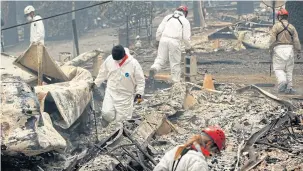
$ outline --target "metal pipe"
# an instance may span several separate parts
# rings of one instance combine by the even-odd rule
[[[133,143],[129,144],[126,144],[120,145],[116,147],[114,147],[114,148],[109,151],[112,152],[119,148],[129,146],[136,145]]]
[[[145,170],[150,171],[152,171],[150,169],[145,166],[145,165],[135,158],[135,156],[134,156],[127,150],[123,147],[122,148],[127,154],[128,155],[134,160],[142,166]]]
[[[137,147],[150,161],[151,161],[156,167],[157,163],[149,154],[144,151],[141,147],[130,135],[129,133],[128,135],[128,132],[124,127],[123,130],[125,134],[132,142],[133,143],[135,143]]]

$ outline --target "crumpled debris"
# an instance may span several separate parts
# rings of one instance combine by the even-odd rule
[[[66,141],[53,127],[49,114],[45,113],[40,114],[40,106],[37,98],[26,83],[18,77],[2,77],[1,90],[1,104],[2,108],[1,117],[1,128],[2,126],[1,137],[2,153],[10,155],[18,155],[18,153],[22,153],[28,156],[32,156],[54,150],[62,152],[66,147]]]
[[[212,125],[220,125],[225,131],[227,138],[227,147],[220,157],[218,156],[208,161],[211,170],[233,170],[237,159],[237,155],[238,147],[241,142],[246,140],[255,132],[259,130],[286,111],[285,107],[276,102],[269,99],[263,95],[252,92],[246,92],[242,94],[237,94],[235,90],[242,87],[241,85],[229,84],[224,84],[217,89],[223,92],[219,93],[211,92],[203,90],[193,90],[189,92],[196,99],[198,103],[188,110],[179,113],[184,109],[176,107],[177,108],[172,107],[175,103],[168,103],[167,100],[171,100],[170,95],[175,95],[174,100],[178,105],[182,104],[186,90],[186,86],[184,83],[182,88],[177,88],[178,84],[176,87],[166,91],[158,92],[150,99],[147,105],[137,112],[143,115],[152,110],[159,112],[167,113],[168,108],[174,109],[173,114],[168,117],[172,119],[173,124],[184,129],[183,134],[173,132],[165,136],[157,137],[155,142],[165,140],[166,143],[153,143],[152,146],[160,153],[154,157],[159,160],[165,152],[177,145],[182,144],[187,141],[188,138],[194,134],[199,134],[202,128]],[[300,158],[293,156],[291,158],[286,154],[281,153],[281,160],[295,163],[292,167],[300,167]],[[260,170],[270,170],[274,166],[268,165]],[[152,108],[148,107],[153,104],[160,104],[160,105]],[[268,154],[269,156],[273,155],[276,149],[272,149],[272,154]],[[265,152],[268,147],[264,149],[260,149],[260,151]],[[184,91],[181,96],[178,90]],[[290,167],[290,165],[285,165],[285,167]],[[261,168],[261,165],[255,168]]]

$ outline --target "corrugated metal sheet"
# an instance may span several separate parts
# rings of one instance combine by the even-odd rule
[[[14,62],[14,64],[33,75],[37,75],[38,71],[38,67],[37,46],[43,46],[41,45],[36,45],[32,44],[25,52],[24,54],[17,58]],[[44,50],[43,57],[43,75],[60,80],[61,81],[68,81],[67,77],[66,76],[61,70],[54,60],[50,57],[44,45],[43,48],[43,52]]]
[[[89,88],[89,86],[93,79],[90,72],[84,69],[79,67],[68,66],[64,66],[60,67],[67,77],[72,81],[59,83],[40,86],[35,87],[35,91],[38,97],[41,97],[41,110],[46,112],[48,104],[54,103],[62,119],[57,121],[54,121],[56,125],[60,126],[61,128],[66,129],[70,127],[81,115],[91,99],[91,94]]]

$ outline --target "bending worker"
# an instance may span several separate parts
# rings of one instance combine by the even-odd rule
[[[201,135],[196,135],[191,138],[185,145],[178,146],[167,152],[154,169],[154,171],[208,171],[208,167],[206,159],[217,154],[225,148],[225,135],[222,129],[218,126],[210,126],[202,131]]]
[[[151,67],[150,73],[150,77],[153,78],[156,72],[163,68],[169,58],[170,64],[171,74],[171,78],[173,82],[180,82],[181,76],[181,65],[180,67],[181,59],[181,42],[183,41],[185,45],[186,52],[189,53],[191,49],[190,41],[191,31],[190,24],[186,17],[188,13],[188,8],[184,6],[180,6],[174,13],[173,15],[169,15],[165,17],[159,26],[156,33],[156,39],[159,45],[158,48],[158,53],[153,65]]]
[[[296,51],[298,54],[298,58],[300,58],[300,53],[301,47],[297,32],[294,26],[287,21],[288,17],[288,12],[285,8],[278,11],[277,17],[278,21],[273,27],[271,31],[270,44],[270,49],[273,54],[273,68],[275,72],[276,77],[278,81],[278,92],[293,93],[294,91],[292,78],[294,66],[294,52]]]
[[[38,15],[35,15],[35,10],[33,6],[27,6],[24,10],[24,12],[25,16],[29,23],[30,22],[32,22],[31,24],[30,29],[30,43],[39,43],[43,45],[44,45],[45,32],[44,27],[43,21],[41,20],[39,19],[43,19]],[[41,21],[36,21],[37,20],[39,20]],[[35,21],[37,22],[34,22],[31,21]]]
[[[119,122],[123,122],[124,120],[131,119],[133,110],[133,102],[140,103],[142,100],[142,96],[144,92],[145,86],[145,80],[143,71],[140,65],[137,60],[130,55],[127,48],[124,49],[121,45],[113,46],[112,55],[108,56],[101,66],[99,73],[94,82],[93,89],[94,85],[99,86],[107,79],[107,87],[106,89],[102,107],[102,123],[107,124],[114,121]]]

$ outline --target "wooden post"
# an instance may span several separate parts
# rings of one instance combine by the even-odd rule
[[[76,23],[75,16],[75,12],[73,12],[72,15],[72,22],[73,32],[74,46],[76,51],[76,55],[74,55],[74,57],[79,55],[79,48],[78,39],[77,32]],[[73,0],[72,5],[72,9],[75,10],[75,3]]]
[[[203,11],[203,2],[200,1],[202,0],[199,0],[199,10],[200,22],[200,26],[201,28],[205,28],[206,25],[204,16]]]
[[[36,53],[37,51],[38,67],[38,86],[41,86],[43,82],[43,66],[44,50],[43,45],[39,44],[37,45],[37,49]]]

